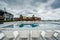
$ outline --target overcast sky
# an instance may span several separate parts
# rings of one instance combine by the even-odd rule
[[[60,0],[0,0],[0,9],[2,9],[6,8],[6,12],[7,11],[13,14],[15,18],[16,17],[17,17],[22,14],[22,15],[26,16],[30,16],[34,15],[38,17],[40,17],[45,20],[56,20],[60,19]]]

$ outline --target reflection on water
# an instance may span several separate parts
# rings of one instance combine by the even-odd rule
[[[27,29],[27,28],[30,29],[34,29],[32,28],[38,29],[36,28],[41,29],[60,29],[60,23],[58,22],[54,23],[56,22],[51,23],[47,22],[49,23],[44,23],[34,24],[36,23],[32,24],[17,24],[18,26],[17,25],[18,28]]]
[[[17,26],[22,27],[28,26],[29,28],[29,26],[32,27],[36,27],[40,25],[35,23],[33,24],[21,24]]]

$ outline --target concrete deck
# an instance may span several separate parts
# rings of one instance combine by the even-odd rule
[[[52,30],[54,29],[50,30],[46,30],[36,29],[26,29],[14,28],[0,28],[0,29],[2,32],[4,36],[4,38],[1,34],[0,33],[0,37],[2,36],[3,38],[0,38],[0,39],[0,40],[4,39],[2,40],[60,40],[60,30]],[[3,24],[0,24],[0,27],[4,27],[5,26],[14,24],[27,23],[44,23],[42,22],[32,22],[28,21],[30,22],[7,22]],[[47,21],[47,23],[48,23],[48,22]],[[50,21],[50,23],[51,23],[51,22]],[[15,31],[16,31],[16,32],[15,33]]]
[[[47,30],[49,31],[45,30],[23,30],[13,31],[6,30],[8,31],[5,30],[2,30],[2,32],[4,35],[4,36],[3,40],[10,40],[8,39],[13,40],[60,40],[60,32],[57,31],[60,31],[60,30],[55,31],[57,30]],[[41,31],[45,31],[43,32]],[[45,34],[43,33],[45,32]],[[57,32],[57,36],[56,34]],[[1,34],[0,36],[2,36]],[[45,36],[42,36],[43,35]],[[54,37],[54,35],[55,35],[55,36]]]

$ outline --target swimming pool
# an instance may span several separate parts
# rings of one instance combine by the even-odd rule
[[[0,28],[12,28],[25,29],[56,29],[60,30],[60,22],[52,22],[54,23],[50,22],[51,23],[47,22],[48,23],[43,22],[45,23],[19,23],[15,25],[16,24],[8,25]]]
[[[33,23],[29,24],[21,24],[16,26],[22,27],[27,26],[27,25],[31,27],[36,27],[40,25],[36,23]]]
[[[60,31],[60,25],[57,23],[47,23],[41,24],[43,23],[39,24],[34,24],[36,23],[32,24],[21,24],[17,26],[18,28],[25,29],[59,29]]]

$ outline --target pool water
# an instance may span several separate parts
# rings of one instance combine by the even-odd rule
[[[25,24],[21,23],[16,24],[8,25],[0,28],[13,28],[26,29],[56,29],[60,30],[60,22],[48,22],[46,23],[32,23],[30,24],[26,23],[28,24],[23,23]]]
[[[33,24],[21,24],[17,26],[21,27],[25,27],[24,26],[30,25],[30,27],[36,27],[40,25],[35,23]]]
[[[17,24],[17,27],[23,29],[59,29],[60,31],[60,23],[56,22],[58,23],[37,23],[25,24]]]

